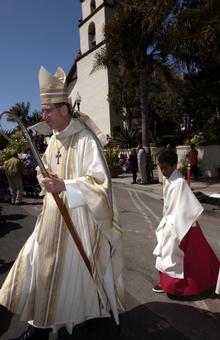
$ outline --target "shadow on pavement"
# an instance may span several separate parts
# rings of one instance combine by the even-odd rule
[[[0,275],[8,271],[12,266],[14,262],[14,261],[9,262],[5,262],[5,260],[0,259]]]
[[[32,201],[31,199],[27,201],[23,201],[20,205],[21,206],[25,206],[32,205],[30,206],[35,205],[33,206],[38,205],[42,205],[42,198],[36,199],[35,197]]]
[[[206,203],[211,205],[215,205],[219,206],[219,210],[220,208],[220,198],[210,197],[210,196],[205,194],[205,193],[198,191],[194,192],[194,193],[198,200],[202,203]]]
[[[198,306],[194,307],[186,304],[161,302],[152,302],[138,306],[130,310],[125,312],[120,315],[120,329],[118,329],[112,319],[108,318],[98,319],[93,319],[80,324],[75,327],[72,335],[69,335],[64,328],[60,329],[57,335],[51,334],[49,339],[60,340],[139,340],[175,340],[204,339],[215,340],[219,339],[220,329],[220,313],[215,313],[202,309]],[[7,311],[4,307],[0,306],[0,336],[3,340],[7,339],[4,335],[13,325],[12,318],[13,314]],[[15,333],[20,332],[20,322],[18,322]],[[22,327],[26,329],[26,323]],[[14,328],[10,330],[14,333]]]
[[[70,335],[63,329],[59,330],[58,337],[53,339],[60,340],[105,340],[147,340],[145,339],[154,340],[185,340],[189,339],[179,332],[164,319],[154,313],[145,305],[141,305],[120,315],[120,329],[118,329],[110,318],[106,318],[98,324],[96,319],[90,320],[76,326],[72,335]],[[93,330],[93,323],[95,323]]]
[[[13,222],[7,221],[7,219],[14,220],[20,219],[19,218],[19,215],[10,215],[6,215],[8,216],[4,216],[5,222],[4,224],[1,224],[0,231],[0,238],[4,237],[4,235],[9,233],[10,231],[18,229],[21,229],[22,227],[19,223],[15,223]],[[20,215],[24,217],[20,217],[20,218],[24,218],[25,215]],[[18,218],[15,217],[18,216]],[[13,218],[11,217],[13,216]]]
[[[218,340],[220,332],[220,313],[214,312],[204,309],[205,305],[204,303],[194,306],[185,304],[181,304],[181,302],[176,303],[158,302],[149,302],[146,306],[159,315],[166,318],[167,321],[173,325],[183,333],[188,334],[190,339],[195,339],[202,340],[206,339],[213,340]],[[175,339],[179,340],[179,337]],[[163,337],[160,339],[164,339]]]
[[[6,221],[8,220],[9,221],[13,221],[13,220],[17,221],[18,220],[23,219],[27,216],[24,214],[9,214],[5,215],[5,213],[3,216]]]
[[[13,317],[13,314],[7,310],[7,309],[0,305],[0,339],[2,335],[9,329],[12,317]]]
[[[167,295],[171,300],[182,301],[204,301],[206,299],[220,299],[220,295],[217,295],[215,292],[215,288],[212,288],[207,291],[195,296],[188,296],[184,297],[178,296],[174,296],[170,294],[167,294]]]

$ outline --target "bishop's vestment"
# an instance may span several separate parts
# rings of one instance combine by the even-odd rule
[[[108,312],[111,308],[117,320],[119,310],[123,310],[123,291],[121,245],[121,229],[118,223],[118,216],[115,208],[109,173],[101,148],[93,133],[89,130],[77,119],[72,119],[67,128],[59,133],[53,133],[44,156],[43,160],[49,172],[56,174],[65,181],[66,191],[60,194],[67,206],[71,218],[81,240],[92,267],[93,275],[92,279],[78,251],[53,198],[51,193],[45,192],[42,210],[38,218],[33,232],[21,250],[0,291],[0,303],[13,312],[19,314],[22,320],[28,320],[38,327],[51,327],[55,330],[61,326],[66,326],[71,333],[73,325],[90,318],[109,315]]]

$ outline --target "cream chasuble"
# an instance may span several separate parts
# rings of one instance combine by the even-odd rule
[[[164,205],[163,212],[163,217],[156,231],[156,235],[158,243],[153,253],[156,257],[156,268],[160,271],[174,278],[184,278],[184,273],[183,263],[184,257],[184,252],[178,247],[181,241],[195,221],[199,218],[203,210],[203,208],[191,190],[187,183],[182,177],[180,173],[175,169],[169,178],[170,179],[165,179],[163,190]]]
[[[0,303],[13,312],[19,314],[22,320],[31,320],[36,327],[51,327],[55,330],[61,326],[65,325],[71,334],[73,325],[90,318],[109,315],[110,305],[118,322],[118,310],[123,310],[124,295],[122,277],[121,232],[112,194],[109,172],[99,144],[93,134],[78,119],[72,119],[68,127],[60,133],[53,133],[43,159],[46,167],[52,172],[65,180],[66,191],[60,194],[67,206],[74,225],[79,235],[92,267],[94,281],[91,277],[79,253],[51,194],[45,193],[42,210],[38,218],[34,231],[21,250],[0,291]],[[56,156],[59,149],[59,163]]]

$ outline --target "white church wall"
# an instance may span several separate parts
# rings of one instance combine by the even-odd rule
[[[199,166],[203,175],[210,177],[217,177],[216,168],[220,166],[220,145],[208,145],[206,146],[199,146],[195,148],[199,151],[198,152]]]
[[[83,0],[81,4],[82,10],[82,20],[85,20],[91,13],[90,5],[91,1],[92,0],[84,0],[84,2]]]
[[[86,21],[80,28],[80,49],[82,54],[83,54],[89,50],[89,39],[88,32],[90,23],[94,22],[93,23],[95,24],[96,38],[96,45],[103,41],[104,37],[103,28],[104,30],[104,18],[105,12],[103,7],[97,14],[89,19],[91,20]]]
[[[110,78],[107,69],[102,69],[91,74],[94,64],[94,56],[99,50],[98,48],[91,52],[93,45],[91,46],[93,39],[92,35],[89,35],[89,30],[93,35],[93,31],[90,25],[93,22],[95,26],[95,41],[96,45],[103,42],[104,38],[104,26],[106,22],[109,22],[113,15],[114,11],[114,7],[104,4],[104,0],[95,0],[95,8],[99,10],[94,11],[94,15],[91,15],[91,0],[81,0],[82,12],[82,22],[79,28],[81,57],[76,61],[77,73],[77,82],[74,81],[69,84],[69,92],[73,105],[78,91],[81,98],[80,111],[90,116],[104,134],[112,135],[111,134],[113,127],[118,125],[117,120],[112,111],[110,113],[110,106],[108,100],[109,84]],[[101,48],[105,45],[100,44]],[[108,2],[109,5],[114,3]]]
[[[78,80],[76,85],[72,90],[70,94],[73,104],[78,90],[81,97],[80,111],[90,116],[104,134],[110,134],[110,117],[109,106],[107,98],[109,85],[108,84],[107,69],[102,69],[97,71],[90,75],[94,61],[94,56],[96,52],[94,52],[81,59],[77,62],[77,66]]]
[[[104,1],[102,0],[96,0],[96,8],[100,6],[102,4],[103,4]]]
[[[97,15],[94,21],[96,28],[96,45],[104,40],[104,26],[105,10],[106,9],[102,8]]]
[[[91,10],[90,6],[91,0],[84,0],[82,3],[82,20],[86,20],[84,19],[86,18],[91,14]],[[102,5],[104,1],[102,0],[95,0],[96,8],[97,8],[101,5]]]

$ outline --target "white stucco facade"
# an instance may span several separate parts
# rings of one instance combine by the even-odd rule
[[[85,20],[91,13],[91,0],[83,0],[82,2],[81,0],[82,12],[82,20]],[[95,3],[95,7],[97,8],[101,6],[103,4],[103,0],[97,0],[93,1]]]
[[[81,26],[80,27],[80,49],[82,54],[86,53],[89,49],[89,36],[88,38],[89,27],[93,22],[95,26],[96,45],[103,41],[104,39],[104,35],[103,31],[105,22],[105,11],[106,13],[105,7],[101,7],[99,11],[92,16]]]
[[[104,47],[104,26],[112,17],[114,13],[114,8],[111,1],[95,0],[81,0],[82,12],[82,20],[79,26],[80,42],[80,49],[81,55],[77,57],[74,68],[74,71],[68,84],[69,93],[71,101],[74,104],[77,93],[78,92],[81,98],[80,111],[90,116],[91,118],[105,135],[111,135],[114,127],[118,125],[117,117],[113,116],[114,114],[108,100],[108,96],[110,84],[109,73],[108,69],[103,68],[92,72],[94,66],[96,53],[102,48]]]
[[[95,52],[93,52],[86,57],[80,60],[77,64],[78,75],[77,86],[79,92],[82,99],[80,109],[83,113],[88,114],[93,120],[104,134],[110,134],[111,127],[110,126],[110,107],[108,101],[108,93],[109,87],[108,80],[107,69],[102,69],[95,72],[91,74],[91,70],[92,70]]]

